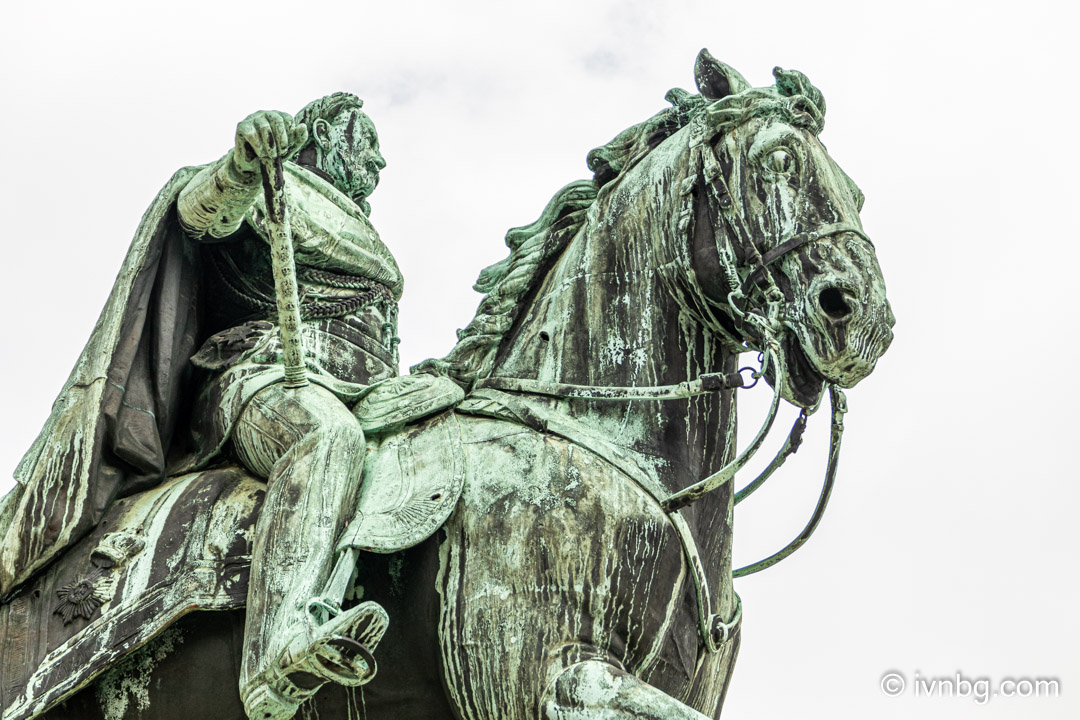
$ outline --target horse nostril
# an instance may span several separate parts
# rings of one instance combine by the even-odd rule
[[[843,292],[839,288],[831,287],[822,291],[819,296],[819,304],[823,312],[830,318],[837,321],[846,319],[852,312]]]

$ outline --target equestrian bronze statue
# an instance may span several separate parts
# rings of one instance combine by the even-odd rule
[[[835,480],[849,389],[869,374],[891,341],[893,318],[872,244],[859,222],[863,195],[817,140],[825,118],[825,99],[801,72],[776,69],[774,86],[754,89],[735,71],[702,50],[695,68],[698,94],[671,89],[667,107],[587,155],[592,176],[559,189],[535,222],[507,232],[508,258],[480,272],[478,312],[449,353],[398,375],[397,305],[404,279],[370,220],[369,199],[384,165],[374,125],[356,96],[341,92],[312,102],[295,115],[262,111],[245,118],[221,161],[178,171],[148,209],[93,334],[0,508],[0,719],[285,720],[292,717],[445,720],[695,719],[719,717],[740,640],[741,605],[733,579],[771,567],[805,543],[821,520]],[[732,568],[733,511],[799,448],[804,429],[827,399],[831,443],[818,507],[790,544],[747,568]],[[736,487],[736,478],[770,433],[781,399],[801,409],[784,445],[760,475]],[[762,379],[773,395],[765,420],[741,453],[736,453],[736,394]],[[739,355],[757,353],[755,367],[740,368]]]

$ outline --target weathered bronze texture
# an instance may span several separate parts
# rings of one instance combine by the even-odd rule
[[[668,107],[588,154],[592,176],[559,189],[536,222],[508,232],[509,257],[481,272],[475,288],[485,296],[453,350],[398,377],[396,308],[403,280],[367,215],[383,165],[375,128],[356,97],[341,92],[313,102],[296,115],[261,111],[239,123],[233,147],[217,164],[178,171],[146,213],[108,304],[44,431],[17,471],[19,486],[0,502],[0,701],[4,720],[42,718],[286,718],[294,716],[495,720],[719,717],[740,641],[741,609],[733,578],[771,567],[803,545],[820,522],[835,482],[847,403],[844,392],[870,373],[891,340],[893,319],[872,245],[859,220],[863,195],[820,145],[825,99],[801,72],[776,69],[774,86],[753,89],[738,73],[702,50],[695,66],[698,94],[671,89]],[[793,454],[826,393],[831,403],[831,445],[821,498],[808,524],[788,546],[756,564],[732,569],[733,511]],[[736,394],[763,377],[772,388],[770,413],[742,453],[735,453]],[[761,474],[737,491],[735,479],[769,434],[781,399],[802,408],[785,444]],[[757,351],[760,365],[739,369],[739,354]]]

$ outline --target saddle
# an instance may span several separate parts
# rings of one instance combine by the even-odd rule
[[[0,720],[31,720],[81,689],[127,654],[145,644],[185,614],[197,610],[232,610],[245,606],[255,524],[264,498],[265,484],[234,465],[176,477],[149,491],[116,501],[97,528],[0,607]],[[352,548],[391,554],[422,542],[444,524],[461,496],[466,469],[457,416],[451,409],[464,395],[450,380],[426,377],[416,382],[408,376],[371,389],[354,411],[368,435],[367,459],[356,511],[339,544],[339,549]]]

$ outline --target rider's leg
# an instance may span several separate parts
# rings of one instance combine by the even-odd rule
[[[691,708],[634,676],[602,660],[592,659],[574,664],[561,671],[549,686],[541,703],[541,717],[545,720],[710,720],[707,716]]]
[[[302,657],[307,648],[320,641],[318,626],[328,618],[324,610],[310,601],[320,599],[333,566],[335,542],[347,521],[362,474],[365,451],[364,434],[348,409],[330,392],[316,385],[293,389],[274,384],[252,397],[233,430],[233,445],[242,462],[255,473],[268,479],[266,496],[255,531],[248,598],[244,656],[241,674],[241,695],[250,706],[257,703],[251,694],[271,696],[258,701],[270,708],[261,717],[289,717],[289,704],[298,702],[295,692],[281,699],[281,670]],[[300,690],[309,690],[330,679],[346,683],[349,669],[347,661],[319,668],[314,678],[301,673]],[[335,647],[319,647],[331,656]],[[342,598],[324,598],[332,605]],[[372,646],[379,637],[365,637]],[[272,706],[283,703],[277,711]]]

